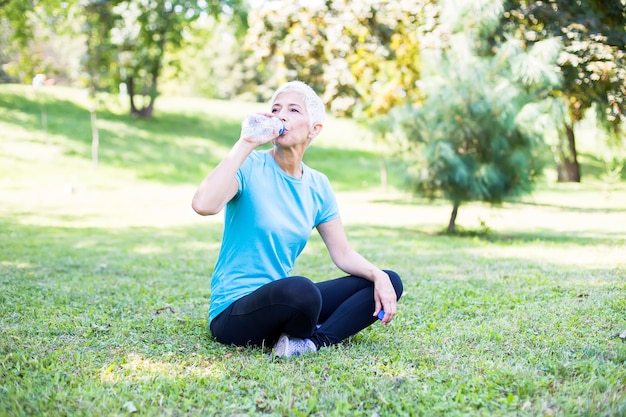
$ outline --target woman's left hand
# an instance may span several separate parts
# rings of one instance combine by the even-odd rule
[[[374,316],[377,316],[380,311],[384,310],[384,316],[382,320],[382,324],[386,325],[390,323],[396,313],[397,303],[397,298],[395,290],[388,275],[381,270],[381,274],[378,274],[374,282],[374,295],[375,307]]]

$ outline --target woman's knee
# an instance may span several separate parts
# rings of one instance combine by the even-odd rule
[[[279,297],[286,301],[291,305],[295,307],[302,306],[304,310],[308,310],[308,308],[313,307],[317,310],[317,309],[321,308],[322,299],[320,291],[310,279],[302,276],[292,276],[280,280],[281,284],[279,288],[280,293]]]
[[[400,277],[395,271],[389,270],[384,270],[385,273],[387,273],[393,286],[396,293],[397,299],[401,299],[400,298],[403,293],[403,285],[402,281]]]

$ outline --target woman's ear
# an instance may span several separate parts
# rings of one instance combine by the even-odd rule
[[[323,124],[319,123],[317,123],[313,125],[313,126],[310,130],[308,137],[309,139],[308,143],[307,148],[311,146],[312,143],[316,137],[321,132],[323,128]]]
[[[323,124],[321,123],[315,123],[310,130],[309,135],[308,135],[311,140],[315,138],[316,136],[320,134],[323,128]]]

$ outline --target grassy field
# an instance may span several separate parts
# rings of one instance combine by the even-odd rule
[[[154,121],[130,120],[116,103],[98,112],[101,145],[97,170],[91,162],[91,131],[86,96],[75,90],[54,87],[36,94],[27,86],[0,86],[0,416],[127,416],[266,415],[290,416],[626,416],[626,276],[626,184],[603,184],[592,140],[583,152],[585,183],[572,185],[543,184],[525,200],[493,208],[478,203],[461,207],[458,223],[464,232],[457,236],[443,235],[450,209],[448,202],[423,200],[398,190],[400,175],[392,175],[390,189],[379,188],[379,163],[375,148],[352,123],[330,119],[326,130],[307,154],[307,163],[326,172],[334,183],[352,245],[378,265],[397,270],[404,279],[406,292],[392,326],[375,325],[342,344],[307,356],[278,360],[271,357],[269,349],[240,349],[218,344],[206,330],[210,275],[219,247],[222,217],[201,218],[189,206],[196,184],[230,147],[243,114],[263,106],[205,100],[160,98]],[[294,271],[319,280],[339,275],[315,233]]]

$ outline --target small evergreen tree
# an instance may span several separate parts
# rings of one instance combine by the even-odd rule
[[[507,198],[530,192],[534,181],[541,171],[536,151],[542,142],[541,115],[547,104],[542,95],[547,86],[560,82],[554,65],[559,49],[559,42],[553,39],[538,43],[531,50],[523,50],[519,42],[511,40],[500,46],[495,54],[482,52],[486,50],[477,40],[484,39],[485,25],[470,31],[465,28],[457,28],[450,38],[450,45],[428,56],[426,67],[432,70],[421,82],[427,100],[419,107],[412,106],[393,110],[408,150],[404,155],[410,159],[410,171],[415,189],[432,198],[442,197],[450,201],[453,205],[447,232],[455,232],[458,209],[463,202],[482,201],[497,204]],[[477,19],[482,22],[489,22],[489,18]],[[482,8],[492,13],[494,9]]]

